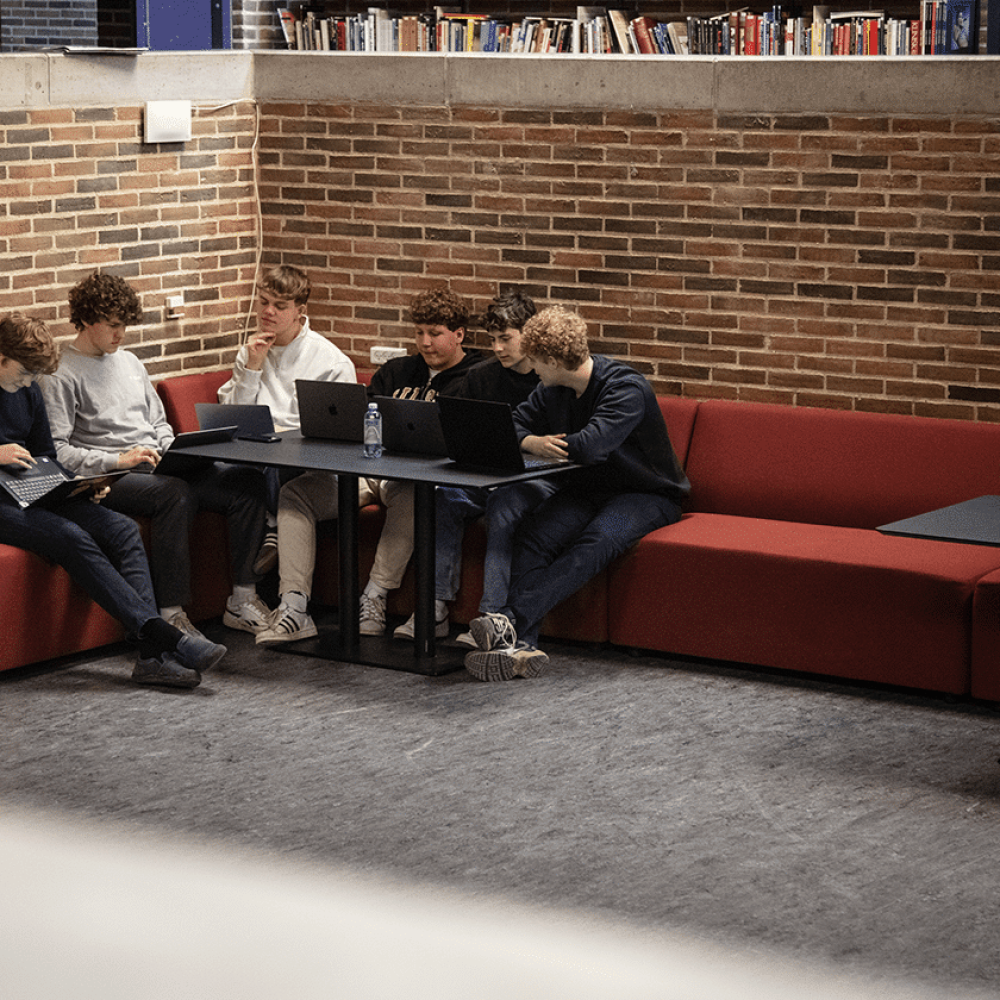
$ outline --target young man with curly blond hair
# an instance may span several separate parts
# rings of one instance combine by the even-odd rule
[[[259,644],[276,644],[314,636],[318,630],[308,612],[315,562],[316,522],[337,517],[336,478],[329,472],[306,472],[283,485],[278,502],[278,547],[280,603],[269,628],[256,637]],[[432,400],[437,394],[454,392],[468,370],[483,360],[476,352],[465,352],[464,342],[469,313],[464,300],[449,289],[439,288],[420,293],[411,301],[410,316],[415,327],[415,354],[389,360],[372,376],[368,395]],[[411,483],[362,477],[359,481],[359,504],[382,502],[387,512],[371,573],[360,599],[360,634],[382,635],[386,625],[386,600],[388,592],[399,587],[414,546],[413,525],[414,490]]]
[[[649,532],[680,519],[682,502],[691,488],[672,447],[656,396],[645,378],[624,363],[589,352],[586,322],[575,313],[556,305],[539,312],[525,324],[520,342],[541,383],[513,414],[521,449],[546,459],[566,459],[582,467],[546,479],[548,495],[524,514],[503,525],[511,544],[510,584],[504,608],[474,620],[469,626],[479,648],[465,657],[466,669],[482,681],[498,681],[539,675],[549,659],[536,645],[544,616],[604,568],[609,562]],[[505,506],[518,510],[519,485],[504,488]],[[503,510],[490,511],[488,517],[502,517]]]

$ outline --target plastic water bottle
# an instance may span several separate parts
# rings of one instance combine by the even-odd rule
[[[376,403],[370,402],[364,418],[363,449],[365,458],[380,458],[382,454],[382,417]]]

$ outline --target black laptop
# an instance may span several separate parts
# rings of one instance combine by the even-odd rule
[[[99,488],[113,479],[125,474],[124,471],[109,472],[97,476],[74,478],[69,476],[49,457],[39,457],[32,466],[23,469],[13,466],[0,468],[0,485],[22,509],[36,507],[53,510],[82,487],[89,486]]]
[[[370,400],[378,405],[383,421],[383,445],[388,452],[400,454],[414,454],[445,457],[448,453],[442,430],[439,410],[434,401],[382,396],[375,396]]]
[[[356,383],[296,380],[296,390],[298,402],[301,432],[303,436],[359,443],[363,440],[363,423],[368,404],[368,396],[366,386]]]
[[[185,476],[199,471],[213,464],[213,460],[184,454],[184,448],[198,445],[220,443],[233,440],[237,429],[235,425],[177,434],[169,447],[165,450],[156,466],[141,464],[126,471],[138,473],[150,473],[161,475]]]
[[[270,407],[264,404],[228,404],[199,402],[194,405],[200,429],[205,430],[236,425],[236,437],[240,439],[269,441],[276,439],[275,429]]]
[[[442,429],[447,447],[447,454],[457,465],[475,471],[510,474],[532,470],[558,467],[566,464],[566,460],[553,460],[533,457],[522,451],[519,446],[510,406],[506,403],[439,395],[436,399],[439,409]]]

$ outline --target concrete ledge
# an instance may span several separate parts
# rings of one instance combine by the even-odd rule
[[[273,101],[295,100],[300,101],[359,103],[380,103],[437,106],[448,104],[447,71],[449,59],[434,53],[369,54],[365,53],[302,53],[283,51],[254,52],[255,66],[254,95],[262,100]]]
[[[995,115],[1000,103],[1000,57],[803,58],[735,57],[559,57],[418,53],[383,54],[268,51],[150,52],[136,57],[67,55],[60,53],[1,55],[0,60],[0,108],[137,104],[160,99],[188,99],[198,102],[246,100],[384,103],[431,106],[464,105],[547,108],[626,108],[636,110],[708,109],[723,113],[807,113]]]

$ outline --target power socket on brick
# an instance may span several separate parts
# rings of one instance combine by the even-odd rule
[[[405,348],[385,346],[376,346],[370,348],[370,363],[376,366],[380,366],[389,360],[393,358],[406,356],[408,352]]]

